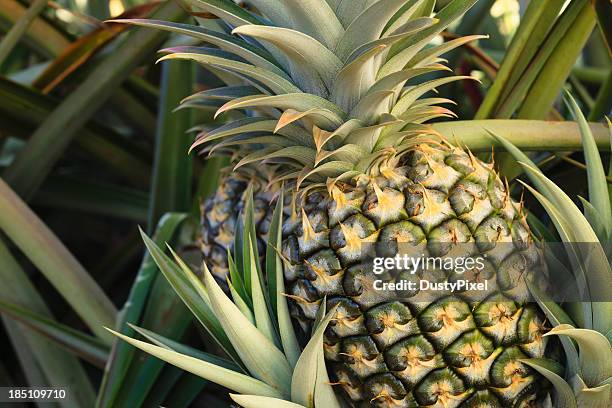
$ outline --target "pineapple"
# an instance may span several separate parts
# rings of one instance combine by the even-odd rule
[[[262,193],[283,182],[290,196],[285,207],[282,252],[285,265],[285,287],[294,320],[309,335],[322,309],[336,312],[324,335],[325,357],[333,384],[353,406],[410,407],[535,407],[546,386],[542,377],[519,360],[544,357],[548,346],[544,316],[508,278],[518,267],[538,268],[522,206],[512,201],[507,188],[489,163],[484,163],[454,141],[445,140],[425,122],[454,114],[442,105],[452,101],[424,95],[445,84],[470,77],[452,76],[420,81],[421,76],[449,71],[440,55],[482,36],[466,37],[431,46],[432,40],[476,2],[453,0],[432,18],[434,2],[426,0],[334,1],[249,1],[250,11],[229,1],[187,2],[198,10],[219,16],[232,34],[181,24],[136,20],[130,22],[187,34],[219,47],[180,47],[170,48],[162,59],[192,59],[202,64],[228,82],[226,87],[203,91],[189,98],[190,103],[216,107],[231,118],[224,126],[199,134],[193,147],[203,153],[232,155],[236,166],[217,194],[204,207],[204,251],[218,278],[227,271],[226,249],[231,247],[234,226],[241,208],[243,184],[238,179],[254,180]],[[505,251],[490,265],[496,273],[475,277],[497,288],[488,299],[477,299],[463,293],[425,301],[409,298],[393,299],[368,292],[368,246],[391,255],[412,244],[431,251],[456,244],[471,245],[485,251],[503,245]],[[272,174],[266,179],[253,175],[252,166]]]

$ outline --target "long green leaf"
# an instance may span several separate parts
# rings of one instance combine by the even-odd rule
[[[109,348],[97,339],[64,325],[58,323],[50,319],[14,304],[8,303],[0,300],[0,312],[22,323],[26,326],[36,331],[62,347],[68,351],[78,356],[100,368],[104,368],[108,355]]]
[[[268,87],[275,94],[294,93],[302,91],[292,83],[283,77],[269,70],[241,62],[217,56],[191,52],[175,52],[161,58],[160,61],[172,59],[186,59],[193,60],[199,63],[235,73],[245,77],[250,78],[253,86],[260,88],[262,84]]]
[[[595,14],[589,2],[585,0],[582,8],[577,13],[567,31],[560,37],[551,54],[533,82],[518,112],[519,117],[525,119],[545,119],[552,107],[569,75],[576,60],[581,54],[583,47],[590,36],[595,25]]]
[[[330,310],[316,327],[315,331],[312,336],[296,364],[292,379],[291,390],[291,394],[292,400],[310,408],[322,406],[332,408],[339,408],[340,405],[330,384],[325,365],[323,346],[323,335],[329,323],[335,315],[337,306]]]
[[[240,34],[267,41],[274,45],[284,52],[287,57],[295,64],[302,65],[307,64],[317,73],[321,76],[326,86],[331,89],[333,79],[342,66],[342,63],[335,54],[315,39],[301,32],[279,27],[268,27],[260,25],[244,25],[233,30],[233,34]]]
[[[594,330],[580,329],[575,328],[569,325],[560,325],[555,327],[545,335],[547,336],[556,335],[562,335],[567,336],[576,341],[580,350],[579,356],[581,367],[581,376],[590,387],[595,387],[612,377],[612,348],[609,342],[604,335]]]
[[[2,317],[8,329],[8,335],[27,379],[31,385],[46,385],[58,387],[70,387],[73,391],[71,400],[60,404],[64,407],[70,407],[74,406],[86,408],[91,407],[96,395],[91,384],[88,380],[85,371],[75,356],[49,341],[40,334],[33,332],[22,325]],[[0,287],[0,297],[4,300],[21,306],[48,318],[52,318],[51,313],[40,294],[29,280],[26,274],[10,253],[4,242],[0,241],[0,278],[3,283]]]
[[[110,330],[109,331],[130,344],[152,355],[189,372],[238,392],[280,398],[283,396],[279,391],[261,381],[254,378],[198,359],[190,356],[184,355],[168,349],[137,340]]]
[[[141,186],[147,185],[149,180],[150,166],[146,159],[145,154],[126,138],[95,120],[89,120],[76,137],[74,143],[102,166],[112,169],[117,173],[134,184]],[[3,102],[0,106],[0,128],[5,131],[17,137],[24,138],[29,137],[31,131],[40,126],[53,110],[58,106],[59,102],[53,98],[4,78],[0,78],[0,98]]]
[[[241,359],[252,375],[278,390],[284,396],[288,396],[290,387],[289,383],[292,370],[283,353],[254,326],[246,319],[235,305],[227,298],[206,267],[204,273],[204,280],[216,315]],[[252,347],[255,343],[258,347]]]
[[[167,212],[177,212],[188,211],[191,206],[191,183],[187,181],[192,178],[192,157],[187,155],[191,141],[191,137],[187,132],[193,125],[193,112],[188,110],[173,112],[174,108],[178,105],[183,98],[191,94],[195,77],[195,66],[188,62],[179,63],[171,61],[163,64],[160,100],[160,108],[157,127],[155,159],[153,169],[153,177],[151,191],[151,201],[149,207],[149,224],[150,233],[161,215]]]
[[[128,77],[132,70],[162,42],[165,33],[141,29],[129,35],[119,47],[99,64],[78,88],[67,97],[46,119],[30,138],[25,148],[17,156],[5,173],[6,181],[14,187],[20,196],[30,198],[40,185],[69,143],[82,126],[104,103],[113,92],[115,87]],[[179,19],[184,13],[172,1],[164,4],[154,13],[154,17],[167,20]]]
[[[212,303],[208,300],[206,291],[202,291],[199,286],[194,286],[193,273],[184,264],[177,266],[152,240],[142,233],[142,236],[146,246],[160,270],[174,289],[194,315],[225,351],[229,355],[235,358],[235,353],[227,336],[211,308]]]
[[[268,245],[266,253],[266,274],[268,281],[269,296],[271,300],[271,305],[276,313],[281,341],[284,353],[292,367],[295,367],[301,353],[301,349],[299,345],[289,312],[289,308],[285,292],[283,268],[282,261],[280,256],[282,241],[282,224],[284,201],[284,195],[281,189],[273,215],[272,222],[270,226]]]
[[[578,406],[572,390],[568,383],[560,376],[551,370],[547,361],[540,359],[521,359],[520,362],[527,365],[535,370],[551,382],[557,391],[555,400],[556,404],[555,407],[560,408],[578,408]]]
[[[143,19],[120,19],[111,21],[119,23],[125,23],[154,28],[168,31],[189,36],[209,43],[217,46],[224,50],[231,52],[243,58],[254,65],[263,67],[281,75],[287,76],[282,70],[271,61],[273,57],[263,50],[248,43],[238,38],[223,33],[219,33],[205,28],[192,25],[155,20]]]
[[[130,326],[137,332],[154,344],[201,360],[238,372],[243,372],[243,369],[232,361],[185,345],[146,329],[131,325]]]
[[[129,295],[118,317],[116,327],[126,334],[133,335],[134,331],[126,323],[139,321],[158,272],[158,269],[155,262],[149,253],[145,251],[142,261]],[[134,349],[122,342],[114,342],[111,353],[111,357],[105,371],[96,407],[113,407],[119,392],[131,361],[134,356]],[[160,219],[153,238],[158,246],[170,241],[178,228],[185,219],[186,214],[167,214]]]
[[[0,227],[8,236],[26,255],[35,266],[40,270],[95,334],[109,344],[112,339],[100,329],[102,324],[113,324],[117,312],[113,304],[83,267],[53,233],[21,199],[10,188],[4,181],[0,179]]]
[[[532,59],[545,39],[562,7],[566,0],[547,0],[530,2],[525,13],[521,19],[520,24],[504,57],[494,82],[487,92],[484,100],[476,113],[476,119],[483,119],[495,117],[495,109],[513,87]]]
[[[265,335],[269,340],[278,346],[280,346],[280,342],[276,333],[275,325],[273,324],[269,307],[269,302],[267,301],[267,297],[263,290],[262,285],[260,269],[256,262],[259,261],[255,258],[251,236],[249,236],[247,241],[250,248],[249,258],[251,264],[250,268],[251,274],[251,298],[253,301],[253,312],[255,319],[255,324],[259,331]]]
[[[612,210],[609,198],[606,176],[601,158],[591,131],[585,118],[570,93],[566,93],[566,102],[573,116],[578,123],[582,139],[583,147],[587,168],[588,186],[589,200],[600,216],[604,227],[607,234],[612,233]]]
[[[542,95],[552,95],[556,97],[561,89],[557,75],[565,70],[565,66],[569,60],[572,64],[575,59],[575,43],[565,44],[565,37],[572,29],[577,34],[583,31],[584,27],[573,28],[579,18],[584,11],[584,5],[588,6],[586,0],[576,0],[571,3],[556,22],[546,39],[516,82],[508,91],[499,105],[494,117],[501,118],[509,118],[517,109],[521,108],[521,118],[528,119],[544,119],[548,113],[548,111],[529,103],[535,110],[531,112],[525,109],[527,105],[525,99],[530,93],[532,98],[536,98]],[[566,61],[560,61],[558,71],[552,63],[552,54],[558,58],[562,57],[556,51],[566,47],[572,47]],[[543,74],[545,65],[551,75],[555,75],[554,82],[549,91],[541,87],[542,81],[548,82],[545,76],[538,76]],[[532,86],[540,89],[532,91]]]
[[[26,13],[18,20],[0,42],[0,66],[4,62],[6,58],[17,44],[32,22],[47,5],[47,0],[34,0]]]
[[[385,2],[376,2],[363,11],[348,27],[336,47],[335,52],[341,60],[346,61],[350,54],[364,44],[379,39],[388,23],[391,19],[405,4],[407,0],[389,0]]]

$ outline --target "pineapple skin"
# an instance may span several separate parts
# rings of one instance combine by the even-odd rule
[[[531,238],[520,207],[511,200],[505,187],[493,168],[460,149],[423,144],[415,147],[400,159],[397,166],[386,166],[372,176],[365,176],[355,183],[346,184],[329,194],[311,194],[304,209],[286,224],[284,253],[294,267],[286,268],[287,287],[293,300],[293,315],[308,331],[325,296],[328,309],[338,304],[337,315],[326,332],[325,345],[326,356],[333,379],[355,405],[406,407],[506,407],[533,406],[544,381],[539,376],[519,363],[518,358],[543,358],[547,347],[545,319],[534,304],[528,304],[520,289],[509,284],[507,278],[517,259],[524,259],[528,268],[537,268],[538,254],[529,253]],[[482,252],[501,242],[512,249],[496,266],[497,273],[479,279],[488,279],[497,292],[486,299],[472,298],[468,293],[443,297],[431,303],[413,302],[410,298],[387,300],[363,289],[369,279],[364,262],[364,251],[353,249],[373,242],[378,254],[392,256],[398,252],[398,245],[405,242],[438,248],[443,243],[475,243]]]
[[[513,286],[509,278],[518,259],[531,269],[540,268],[538,255],[532,252],[532,240],[521,206],[512,201],[505,186],[490,164],[486,164],[462,149],[440,145],[420,144],[372,173],[350,182],[337,183],[327,190],[310,191],[301,199],[286,202],[283,228],[286,286],[295,323],[308,336],[324,298],[327,310],[337,305],[338,313],[325,334],[325,357],[332,380],[351,406],[401,407],[536,407],[547,386],[545,380],[517,360],[549,356],[552,347],[543,335],[547,330],[544,317],[536,304],[529,302],[523,288]],[[471,280],[490,281],[491,295],[484,300],[469,293],[462,293],[427,302],[378,296],[362,289],[369,284],[364,246],[374,246],[377,255],[392,256],[406,243],[435,247],[453,242],[472,243],[481,251],[488,251],[501,242],[506,251],[496,264],[492,275],[472,276]],[[244,180],[238,182],[231,175],[204,206],[204,231],[232,231],[243,203]],[[272,206],[269,195],[256,191],[255,210],[258,233],[267,232]],[[226,251],[219,250],[217,259],[205,255],[207,263],[227,265]],[[217,236],[216,246],[231,245],[230,241],[219,241]],[[219,267],[220,279],[225,270]]]

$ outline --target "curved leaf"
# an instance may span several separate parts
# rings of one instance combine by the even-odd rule
[[[110,324],[114,322],[117,312],[114,305],[90,275],[58,238],[17,194],[0,178],[0,228],[44,275],[96,335],[109,345],[112,339],[100,329],[102,324]]]
[[[148,27],[167,31],[188,36],[211,44],[217,46],[223,50],[236,54],[252,64],[269,70],[288,79],[286,73],[279,68],[274,62],[274,57],[265,50],[256,47],[236,37],[191,24],[185,24],[149,19],[115,19],[108,22],[131,24],[138,26]]]
[[[261,40],[268,41],[283,51],[294,64],[306,64],[312,67],[322,78],[326,86],[330,88],[337,73],[342,67],[342,63],[335,54],[315,39],[301,32],[289,29],[278,27],[272,27],[257,25],[246,25],[234,29],[233,33],[245,35]]]
[[[258,95],[241,98],[231,101],[222,106],[216,114],[217,116],[222,113],[232,109],[262,107],[272,107],[277,108],[283,111],[291,109],[303,112],[316,109],[320,112],[330,112],[327,114],[329,123],[322,124],[328,126],[331,124],[342,123],[343,118],[346,114],[337,106],[325,99],[318,96],[305,93],[288,93],[288,94],[265,96]]]
[[[291,28],[304,33],[318,40],[330,49],[334,47],[344,30],[340,22],[325,0],[307,0],[280,2],[276,0],[249,0],[252,4],[275,23],[275,25]]]
[[[105,344],[98,339],[90,336],[72,328],[58,323],[55,321],[44,316],[16,305],[0,300],[0,312],[10,317],[42,335],[48,339],[64,348],[68,351],[88,361],[99,368],[103,368],[108,357],[109,349]]]
[[[290,386],[289,380],[292,370],[283,353],[249,321],[227,297],[219,286],[206,266],[204,266],[204,281],[215,313],[242,361],[253,376],[265,382],[277,390],[281,397],[289,395]]]
[[[242,368],[230,360],[193,348],[170,339],[146,329],[130,324],[129,326],[152,343],[158,346],[205,361],[209,363],[239,372],[244,372]]]
[[[404,42],[399,43],[396,47],[401,47],[401,51],[398,52],[383,65],[378,74],[379,78],[400,70],[403,70],[416,53],[426,45],[437,35],[455,21],[463,16],[478,0],[451,0],[444,8],[437,13],[435,17],[439,20],[439,23],[429,28],[425,29],[416,35],[409,38]]]
[[[348,27],[336,47],[335,52],[341,60],[346,61],[350,54],[364,44],[379,39],[383,32],[389,21],[401,8],[406,2],[406,0],[388,0],[384,2],[380,1],[371,5],[360,14]]]
[[[275,94],[295,93],[300,91],[300,89],[283,77],[271,71],[264,68],[254,66],[249,64],[215,56],[195,53],[184,53],[180,52],[167,55],[159,59],[159,61],[174,59],[190,59],[205,65],[210,65],[217,68],[225,69],[229,71],[246,77],[263,84],[268,87]],[[260,85],[256,82],[251,81],[253,86],[260,88]]]
[[[340,408],[340,405],[330,384],[325,365],[323,346],[323,334],[329,323],[335,315],[337,306],[328,312],[326,316],[316,328],[311,338],[306,346],[295,367],[291,384],[291,399],[307,407],[313,407]]]
[[[376,75],[376,69],[375,58],[383,52],[388,46],[382,45],[378,45],[363,53],[344,67],[338,74],[334,82],[330,99],[334,101],[341,109],[348,112],[358,103],[361,98],[375,81]]]
[[[208,12],[222,19],[235,27],[245,24],[261,24],[261,21],[254,15],[245,10],[232,1],[230,0],[180,0],[183,2],[194,7],[199,10]]]
[[[278,390],[261,381],[247,375],[183,354],[128,337],[109,329],[107,330],[121,339],[138,348],[177,367],[203,378],[240,393],[268,396],[275,398],[283,398],[283,394]]]
[[[432,80],[425,82],[414,87],[405,92],[395,105],[391,111],[391,115],[398,116],[405,112],[419,97],[439,86],[460,80],[471,79],[475,78],[468,76],[451,76]]]
[[[580,350],[579,356],[581,365],[582,377],[588,386],[594,387],[599,385],[604,381],[612,377],[612,347],[606,337],[597,331],[585,329],[578,329],[568,325],[559,325],[550,330],[545,336],[558,335],[564,335],[569,337],[577,342]]]
[[[282,241],[282,223],[284,200],[284,194],[282,189],[281,189],[273,215],[270,227],[268,244],[266,252],[266,274],[268,281],[269,295],[277,315],[280,339],[283,347],[284,353],[292,367],[294,367],[300,355],[301,351],[293,326],[286,297],[284,296],[285,290],[283,268],[282,262],[280,257]]]
[[[586,119],[580,110],[571,94],[567,91],[565,95],[567,105],[578,124],[582,138],[583,147],[587,168],[589,201],[597,211],[607,235],[612,233],[612,211],[606,176],[601,158],[590,128]]]
[[[169,257],[141,230],[141,235],[147,249],[160,270],[168,281],[177,294],[201,324],[211,335],[223,350],[237,362],[239,362],[238,357],[212,309],[211,303],[207,296],[202,296],[190,282],[186,274],[192,273],[186,265],[180,265],[186,268],[185,270],[173,263]]]
[[[571,388],[564,379],[549,369],[550,367],[547,361],[542,359],[533,359],[524,359],[518,360],[522,363],[529,366],[542,375],[551,382],[557,391],[555,408],[579,408]]]

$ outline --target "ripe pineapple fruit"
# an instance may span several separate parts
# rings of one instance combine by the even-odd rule
[[[536,261],[528,251],[531,238],[520,206],[513,202],[493,167],[440,137],[425,122],[433,118],[454,116],[451,111],[438,105],[451,101],[423,95],[446,83],[469,78],[454,76],[418,82],[418,76],[447,70],[440,55],[480,36],[471,36],[428,47],[432,39],[470,8],[476,1],[453,0],[432,19],[434,0],[340,1],[249,1],[255,8],[248,11],[228,1],[190,2],[199,10],[217,15],[231,28],[233,35],[181,24],[132,20],[136,24],[154,26],[186,34],[213,44],[220,48],[176,47],[162,59],[192,59],[203,64],[228,82],[228,87],[204,91],[191,97],[189,102],[219,106],[218,113],[248,110],[219,128],[201,133],[193,146],[204,152],[233,155],[237,175],[247,166],[274,168],[274,177],[261,183],[261,191],[282,182],[297,194],[290,198],[283,227],[286,286],[295,320],[308,334],[324,299],[337,312],[325,334],[325,355],[332,380],[354,406],[501,407],[537,406],[544,381],[519,359],[544,356],[547,347],[544,319],[537,307],[516,294],[509,276],[516,272],[517,264],[527,261],[526,267],[535,267]],[[488,280],[499,290],[485,301],[470,298],[468,293],[450,296],[427,302],[378,298],[363,289],[368,284],[364,244],[393,254],[401,244],[441,245],[458,243],[473,244],[485,251],[502,243],[509,249],[493,266],[497,274],[475,278]],[[204,209],[205,234],[217,235],[203,244],[211,262],[222,275],[226,264],[223,251],[205,248],[214,241],[230,247],[232,226],[241,207],[237,185],[230,177]]]

